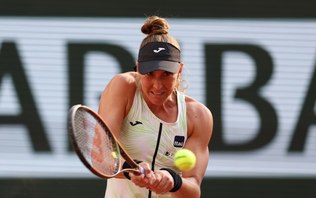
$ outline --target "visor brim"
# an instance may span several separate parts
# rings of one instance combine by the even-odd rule
[[[158,70],[162,70],[173,73],[177,73],[178,72],[181,65],[179,62],[168,61],[164,60],[156,60],[154,61],[139,62],[138,65],[138,69],[139,73],[143,74],[147,74],[154,71]]]

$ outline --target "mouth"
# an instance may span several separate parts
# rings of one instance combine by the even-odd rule
[[[152,96],[153,95],[155,97],[160,97],[164,95],[164,92],[156,92],[152,91],[150,92]]]

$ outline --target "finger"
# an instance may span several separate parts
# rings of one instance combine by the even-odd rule
[[[162,183],[162,177],[161,173],[157,172],[154,172],[152,179],[150,181],[149,187],[152,191],[156,192],[160,192],[159,187],[160,189],[160,186],[164,185],[160,183]]]
[[[169,173],[162,171],[160,171],[156,173],[157,177],[159,181],[155,187],[156,193],[160,193],[158,194],[169,192],[173,187],[173,179],[168,176],[170,176]]]
[[[158,172],[153,172],[153,174],[151,176],[150,185],[154,188],[156,188],[158,186],[162,179],[162,175]]]

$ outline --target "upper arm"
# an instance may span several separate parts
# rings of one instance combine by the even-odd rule
[[[209,156],[209,151],[208,146],[212,135],[213,125],[213,118],[211,113],[209,109],[202,104],[194,101],[187,107],[188,113],[187,111],[188,117],[188,138],[186,143],[185,148],[189,149],[195,153],[196,157],[196,165],[191,171],[183,172],[183,177],[190,177],[196,180],[197,184],[200,185],[204,176],[208,164]]]
[[[128,74],[118,74],[110,81],[104,90],[101,96],[98,112],[104,120],[113,133],[117,135],[119,132],[122,123],[127,113],[127,109],[129,105],[133,99],[133,87],[132,89],[133,84],[131,78]]]

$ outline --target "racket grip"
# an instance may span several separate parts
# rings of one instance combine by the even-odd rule
[[[145,174],[145,169],[143,167],[139,166],[139,172],[140,176],[141,174]]]

